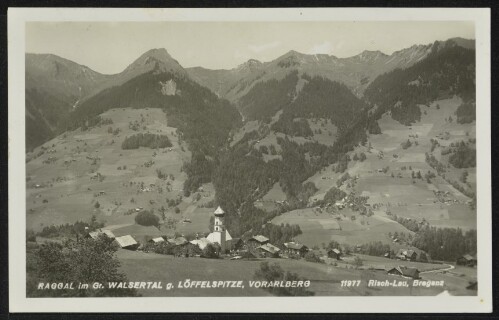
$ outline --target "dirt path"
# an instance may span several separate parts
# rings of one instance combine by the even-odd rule
[[[456,268],[452,265],[448,264],[444,264],[444,265],[448,266],[441,269],[437,269],[433,270],[425,271],[420,272],[420,274],[429,273],[441,272],[445,271],[449,271],[454,269]]]

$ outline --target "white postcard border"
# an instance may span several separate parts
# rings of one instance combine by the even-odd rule
[[[8,8],[8,85],[9,99],[8,103],[9,199],[9,293],[10,312],[263,312],[267,313],[276,312],[352,313],[367,312],[492,312],[492,246],[491,159],[490,102],[490,10],[481,8],[410,9],[378,8],[328,8],[248,9],[154,9],[32,8]],[[477,173],[478,295],[470,297],[403,297],[399,296],[377,297],[305,297],[297,298],[271,297],[236,297],[224,298],[220,297],[184,298],[175,297],[135,298],[26,298],[25,179],[25,103],[24,99],[25,23],[32,21],[229,21],[411,21],[471,21],[475,22],[476,44],[477,126]],[[298,298],[302,303],[295,303]]]

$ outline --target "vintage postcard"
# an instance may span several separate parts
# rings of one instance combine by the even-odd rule
[[[9,39],[9,180],[10,312],[492,312],[491,263],[490,74],[490,14],[488,9],[118,9],[10,9],[8,13]]]

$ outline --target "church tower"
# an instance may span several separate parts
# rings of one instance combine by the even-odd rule
[[[214,229],[213,229],[215,233],[220,233],[220,238],[219,236],[220,241],[221,251],[224,255],[226,248],[226,232],[224,224],[224,219],[225,213],[219,205],[218,207],[214,213],[215,217],[214,218]]]

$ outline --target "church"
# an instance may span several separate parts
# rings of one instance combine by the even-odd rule
[[[207,240],[213,243],[218,243],[221,247],[221,252],[225,252],[227,248],[227,241],[233,239],[229,233],[225,228],[224,223],[225,213],[222,208],[218,206],[214,213],[215,218],[214,219],[214,231],[207,236]]]

